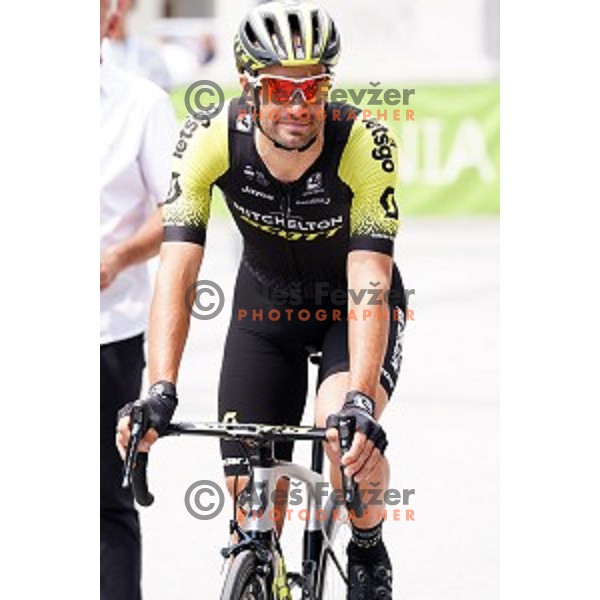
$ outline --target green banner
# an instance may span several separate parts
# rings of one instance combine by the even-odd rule
[[[388,123],[399,135],[401,142],[401,203],[404,214],[498,214],[499,207],[499,83],[490,83],[485,85],[441,86],[414,86],[415,94],[410,96],[409,106],[403,106],[399,120],[393,119],[393,114],[388,107]],[[414,110],[412,122],[406,119],[407,108]]]

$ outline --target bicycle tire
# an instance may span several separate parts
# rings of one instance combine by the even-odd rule
[[[320,564],[318,583],[317,600],[338,600],[342,598],[346,598],[347,589],[347,585],[344,579],[340,574],[338,569],[331,555],[329,547],[324,543]],[[329,517],[325,524],[325,530],[336,557],[341,566],[343,574],[347,574],[347,562],[346,547],[351,537],[351,531],[348,522],[342,522],[333,517],[332,512],[329,510]]]
[[[253,552],[249,550],[245,550],[236,555],[229,569],[221,594],[221,600],[272,600],[272,596],[268,589],[265,579],[256,573],[256,567],[257,559]]]

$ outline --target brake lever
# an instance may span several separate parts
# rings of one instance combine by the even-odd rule
[[[344,499],[348,510],[353,511],[358,518],[363,517],[363,504],[360,496],[359,487],[353,476],[347,476],[344,471],[344,466],[340,462],[340,467],[343,487]],[[351,448],[354,436],[355,426],[355,421],[353,417],[342,417],[339,421],[338,426],[340,446],[340,453],[342,458]]]
[[[143,401],[139,400],[133,403],[131,415],[131,432],[123,467],[121,487],[127,489],[133,486],[133,494],[136,501],[143,506],[148,506],[152,504],[154,500],[153,495],[149,492],[147,482],[147,475],[148,453],[140,453],[138,450],[139,445],[147,429],[147,415]]]

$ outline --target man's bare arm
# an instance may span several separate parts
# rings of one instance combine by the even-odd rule
[[[146,221],[135,234],[126,240],[102,252],[100,268],[100,289],[104,289],[110,285],[120,271],[128,267],[148,260],[158,253],[163,235],[162,214],[162,208],[158,208]]]
[[[185,294],[195,282],[201,265],[204,250],[202,246],[186,242],[167,242],[161,246],[160,260],[151,307],[148,333],[149,355],[149,379],[151,384],[160,380],[164,380],[176,383],[181,359],[189,330],[190,317],[185,300]]]
[[[380,290],[376,296],[365,292],[360,303],[356,303],[349,293],[349,310],[354,309],[357,318],[349,320],[349,345],[350,367],[349,390],[357,390],[375,398],[387,345],[389,326],[388,314],[389,308],[383,293],[391,288],[392,258],[381,253],[363,250],[355,250],[348,255],[348,286],[358,296],[362,290]],[[377,305],[370,305],[368,301],[377,301]],[[371,311],[370,317],[365,311]],[[375,315],[381,310],[379,317]]]

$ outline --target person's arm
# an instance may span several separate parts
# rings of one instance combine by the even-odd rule
[[[150,313],[148,336],[149,363],[149,378],[151,385],[146,402],[150,411],[150,426],[140,443],[139,450],[147,453],[170,421],[178,402],[175,385],[177,381],[179,368],[189,329],[190,317],[185,300],[185,293],[194,283],[201,265],[203,254],[203,246],[193,243],[164,243],[161,248],[160,259]],[[130,420],[131,402],[120,412],[116,443],[120,455],[124,459],[130,436]],[[168,393],[163,392],[166,383],[169,388]]]
[[[384,254],[363,250],[350,252],[347,263],[348,277],[348,287],[358,293],[362,290],[378,290],[377,295],[365,294],[357,304],[349,294],[349,310],[353,310],[357,320],[349,319],[349,349],[350,365],[349,390],[356,390],[362,392],[375,399],[388,339],[389,322],[388,318],[389,310],[384,292],[390,289],[391,283],[392,258]],[[379,303],[377,305],[369,304],[375,300]]]
[[[148,260],[158,253],[163,235],[162,212],[158,207],[134,235],[123,242],[109,248],[102,253],[100,263],[100,290],[104,289],[111,284],[120,271],[128,267]]]
[[[334,427],[341,417],[352,416],[356,419],[356,429],[351,449],[342,457],[347,475],[353,475],[360,481],[374,470],[382,459],[387,443],[385,432],[377,421],[383,409],[377,390],[388,340],[389,320],[388,291],[391,285],[395,237],[398,229],[399,217],[395,194],[398,164],[396,140],[386,126],[371,119],[366,122],[355,122],[340,162],[340,176],[354,193],[350,213],[350,244],[347,265],[347,274],[349,293],[349,319],[349,380],[346,399],[340,412],[329,417],[327,438],[333,445],[334,451],[338,451],[338,435]],[[379,290],[376,297],[367,290]]]
[[[349,320],[350,390],[360,391],[375,399],[387,343],[389,309],[386,301],[391,284],[394,247],[394,241],[399,225],[399,212],[395,197],[398,172],[397,147],[396,140],[387,127],[370,118],[365,122],[359,121],[355,122],[340,163],[340,175],[354,192],[350,214],[350,250],[347,263],[348,286],[355,292],[354,298],[359,297],[362,290],[366,290],[359,305],[353,299],[353,295],[349,293],[349,310],[354,309],[356,318]],[[371,295],[368,290],[379,290],[378,296]],[[368,304],[374,301],[379,304]]]
[[[154,293],[151,306],[148,335],[149,365],[149,379],[151,383],[158,381],[168,381],[176,384],[181,359],[189,330],[190,318],[185,299],[186,292],[193,286],[201,266],[204,250],[199,244],[181,242],[183,243],[167,243],[162,246]]]
[[[203,256],[210,210],[212,187],[228,168],[228,152],[227,121],[222,117],[209,121],[189,117],[184,124],[175,150],[170,190],[164,206],[164,242],[161,248],[159,268],[151,308],[149,331],[149,378],[151,385],[157,381],[167,381],[175,384],[190,322],[185,295],[193,285],[198,275]]]
[[[197,278],[203,257],[210,206],[212,186],[229,167],[226,120],[202,121],[189,117],[184,125],[175,149],[170,189],[163,208],[164,233],[157,276],[151,306],[148,337],[148,356],[150,388],[145,402],[149,413],[149,428],[140,445],[140,450],[146,452],[168,425],[177,405],[176,385],[182,356],[189,331],[190,318],[185,297]],[[117,447],[123,457],[129,440],[129,407],[118,421]]]

